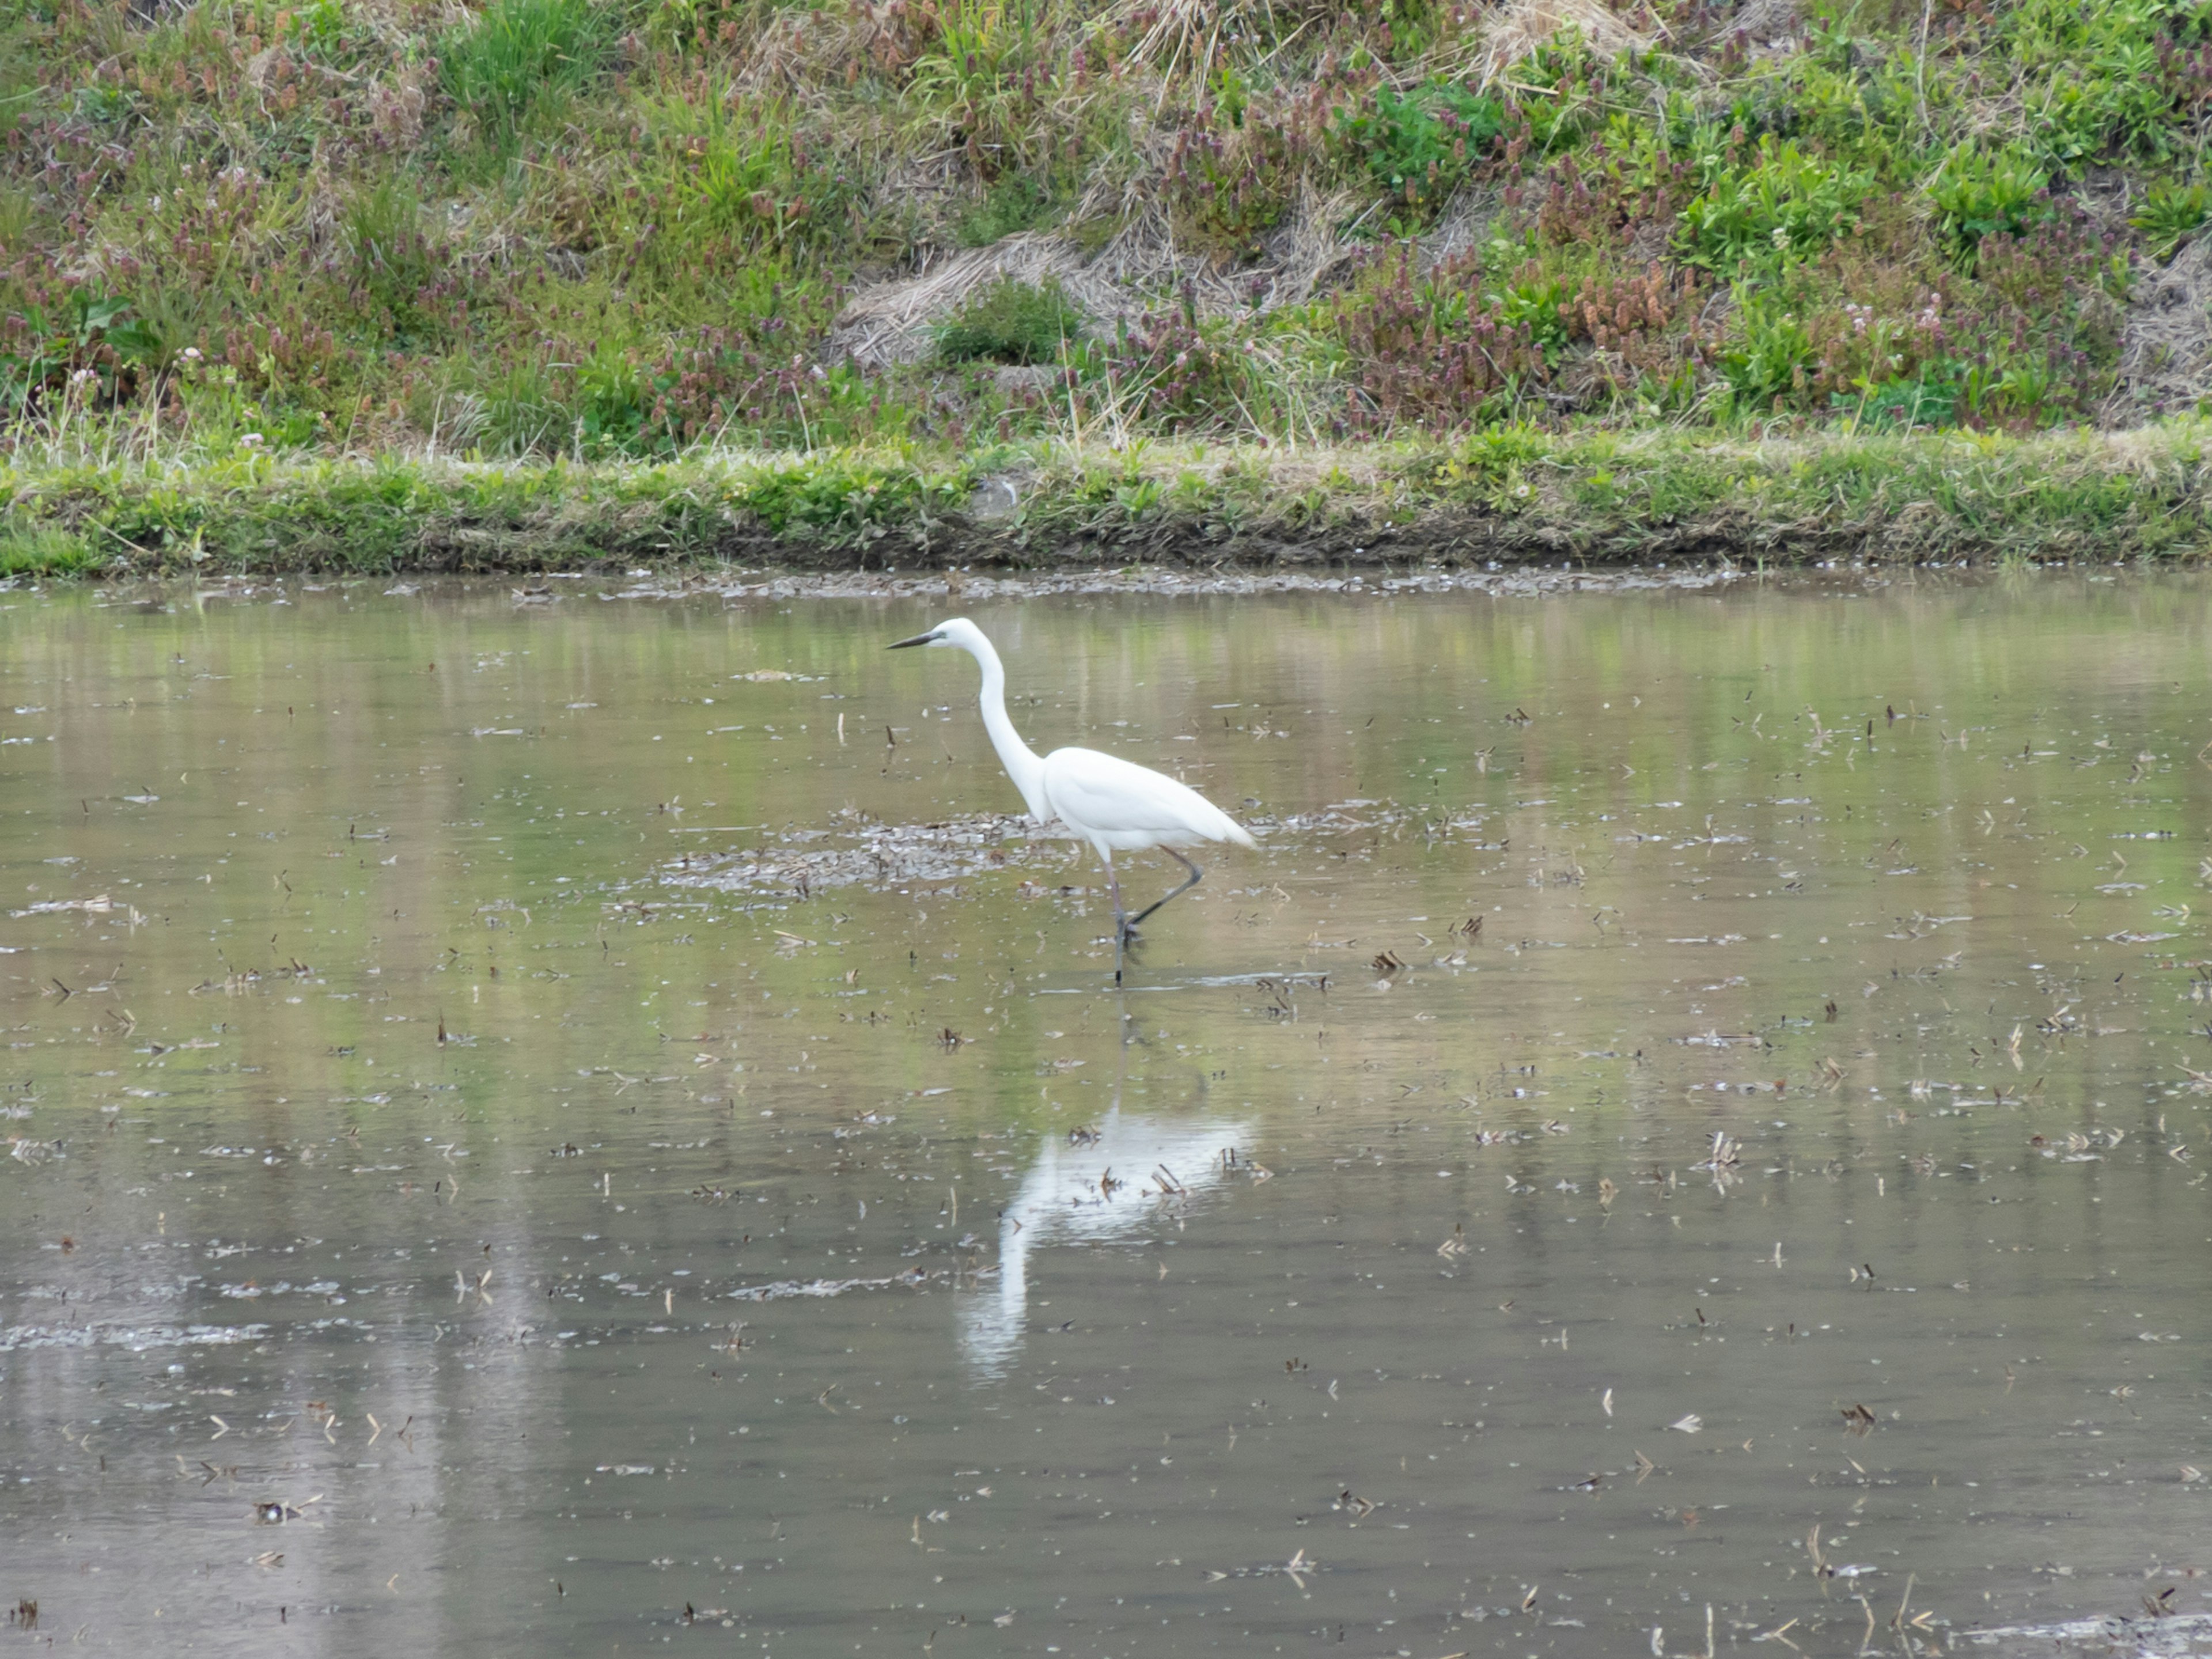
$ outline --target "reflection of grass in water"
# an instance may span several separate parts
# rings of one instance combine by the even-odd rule
[[[1373,806],[1266,837],[1263,850],[1211,866],[1207,891],[1233,907],[1284,904],[1227,895],[1279,880],[1296,897],[1279,936],[1261,931],[1205,965],[1279,963],[1313,930],[1315,883],[1339,884],[1337,853],[1385,854],[1390,875],[1351,874],[1392,895],[1386,914],[1430,914],[1437,950],[1400,931],[1336,963],[1343,985],[1365,982],[1359,966],[1389,946],[1414,965],[1406,988],[1431,988],[1445,921],[1464,914],[1504,842],[1532,846],[1531,832],[1589,805],[1587,781],[1622,825],[1674,840],[1744,833],[1743,852],[1698,846],[1724,880],[1735,857],[1788,861],[1743,865],[1745,884],[1771,895],[1771,927],[1711,954],[1711,979],[1751,968],[1778,1010],[1845,1007],[1833,1040],[1778,1035],[1795,1076],[1821,1057],[1849,1057],[1856,978],[1833,967],[1800,967],[1813,931],[1837,931],[1835,868],[1861,872],[1857,920],[1923,935],[1877,946],[1909,973],[1976,943],[1975,926],[1896,927],[1890,919],[1984,910],[2007,891],[2051,891],[2021,928],[2065,940],[2125,930],[2182,932],[2160,950],[2185,952],[2192,931],[2152,917],[2154,902],[2189,902],[2200,854],[2188,841],[2120,841],[2202,812],[2191,801],[2186,735],[2153,707],[2135,714],[2112,665],[2126,663],[2127,684],[2188,681],[2203,603],[2179,583],[2090,586],[2067,576],[1955,590],[1886,591],[1850,603],[1821,602],[1798,590],[1484,606],[1469,627],[1467,599],[1398,599],[1389,626],[1349,626],[1341,598],[1088,600],[1085,611],[1035,599],[1023,605],[1016,672],[1042,693],[1017,720],[1039,745],[1098,739],[1056,689],[1110,677],[1115,686],[1083,719],[1129,719],[1130,741],[1114,740],[1146,764],[1190,757],[1225,802],[1258,799],[1271,817],[1306,817],[1333,802],[1378,799]],[[1060,881],[1088,887],[1088,864],[1062,876],[1005,868],[960,878],[964,891],[929,901],[897,894],[903,883],[860,883],[830,899],[775,894],[773,908],[745,915],[743,899],[673,908],[652,878],[684,852],[729,852],[744,836],[660,838],[674,825],[728,822],[836,830],[848,805],[894,823],[935,822],[946,805],[989,805],[1005,787],[970,718],[919,738],[900,720],[893,773],[881,732],[854,720],[842,770],[821,691],[840,685],[870,708],[888,681],[877,679],[876,647],[906,620],[846,625],[807,603],[786,614],[746,613],[743,634],[718,662],[714,648],[646,624],[628,606],[592,606],[592,623],[577,620],[581,605],[511,613],[503,594],[416,611],[413,603],[348,620],[326,619],[308,653],[277,614],[206,607],[206,622],[149,617],[127,639],[104,638],[76,601],[51,609],[39,638],[19,629],[18,684],[51,679],[82,652],[88,702],[149,660],[207,652],[199,630],[214,628],[241,710],[259,706],[315,659],[314,684],[283,697],[328,708],[389,708],[398,718],[377,738],[465,778],[472,817],[501,836],[504,860],[469,871],[424,855],[454,833],[442,829],[437,792],[367,803],[341,777],[296,773],[296,749],[267,748],[239,757],[239,790],[230,799],[284,799],[296,837],[324,824],[365,878],[392,885],[337,935],[297,943],[281,909],[227,950],[242,967],[280,968],[295,951],[337,989],[362,963],[401,963],[410,947],[377,947],[371,914],[440,915],[459,904],[472,923],[425,957],[461,949],[428,989],[481,1046],[440,1063],[480,1067],[495,1110],[508,1111],[508,1080],[490,1069],[514,1053],[499,1037],[532,1037],[531,1013],[558,1013],[568,994],[533,972],[580,973],[611,898],[645,902],[611,926],[586,1020],[609,1049],[723,1028],[722,991],[691,991],[711,1006],[689,1014],[659,981],[730,983],[730,952],[743,956],[776,1006],[816,1007],[826,975],[857,968],[863,988],[893,989],[886,965],[902,956],[911,905],[927,909],[930,970],[964,976],[1006,939],[1042,933],[1036,967],[1079,979],[1091,961],[1083,954],[1097,927],[1081,898],[1052,898]],[[1543,865],[1535,896],[1517,875],[1470,963],[1483,972],[1528,959],[1504,953],[1520,937],[1593,947],[1546,951],[1547,995],[1620,1000],[1623,938],[1650,944],[1652,900],[1664,893],[1656,854],[1617,852],[1612,826],[1577,829],[1579,866],[1622,872],[1555,885],[1571,861]],[[957,1004],[942,1015],[903,989],[854,1005],[974,1040],[951,1056],[927,1046],[835,1046],[816,1055],[823,1079],[937,1087],[955,1067],[963,1096],[946,1109],[1040,1122],[1033,1068],[1052,1051],[1041,1024],[1065,1021],[979,1016]],[[509,656],[512,670],[472,667],[517,650],[551,650],[596,682],[713,688],[712,724],[744,723],[749,733],[694,739],[713,785],[669,775],[656,752],[607,712],[580,709],[567,676]],[[374,1079],[328,1052],[338,1045],[392,1062],[397,1035],[377,1009],[312,997],[306,1039],[268,1052],[253,1041],[274,1093],[374,1093]],[[118,834],[112,775],[160,788],[151,762],[122,747],[99,770],[76,749],[42,799],[92,799],[96,837]],[[2032,1030],[2019,1087],[2046,1074],[2046,1093],[2091,1079],[2112,1057],[2039,1049]],[[249,848],[238,883],[269,890],[295,854],[283,848]],[[453,755],[453,732],[548,723],[565,744],[483,738]],[[752,804],[729,816],[652,817],[650,805],[680,792],[688,800]],[[167,964],[183,985],[222,977],[200,949],[182,949]],[[266,977],[245,994],[240,1015],[280,1000],[289,987]],[[358,817],[358,841],[345,841],[345,825],[378,805],[395,813],[394,837],[368,842],[381,818]],[[2034,703],[2077,708],[2065,731],[2028,722]],[[138,842],[70,850],[135,868]],[[822,680],[718,684],[767,665]],[[1297,661],[1302,686],[1291,707],[1276,704],[1285,661]],[[528,671],[520,706],[497,692],[501,672]],[[1511,802],[1542,793],[1563,802],[1509,821]],[[2145,895],[2094,894],[2094,882],[2150,883]],[[775,927],[819,944],[776,954]],[[1178,926],[1190,941],[1217,934],[1218,921]],[[557,835],[544,817],[553,800],[572,811]],[[2039,864],[2039,854],[2076,842],[2091,850]],[[1607,904],[1626,917],[1595,930],[1589,915]],[[440,689],[462,683],[467,702],[447,708]],[[311,714],[289,729],[321,746]],[[659,1061],[617,1061],[623,1072],[668,1071]],[[922,623],[945,599],[924,599],[910,621]],[[2089,748],[2110,718],[2115,749]],[[173,805],[135,810],[150,826]],[[203,703],[216,731],[228,703]],[[767,744],[761,726],[779,726],[786,744]],[[1682,801],[1679,810],[1646,810],[1655,801]],[[2111,868],[2111,851],[2124,854],[2125,872]]]
[[[1036,744],[1097,741],[1107,719],[1133,759],[1202,762],[1210,793],[1308,822],[1208,868],[1212,901],[1154,944],[1159,974],[1282,966],[1327,922],[1322,895],[1429,918],[1310,958],[1337,982],[1300,997],[1337,1056],[1402,1070],[1434,1027],[1378,1024],[1346,1008],[1385,947],[1411,964],[1388,1002],[1422,1011],[1477,982],[1435,967],[1449,921],[1503,904],[1467,956],[1503,994],[1531,971],[1546,1005],[1621,1006],[1633,972],[1753,977],[1759,1017],[1806,1016],[1813,1028],[1761,1026],[1794,1090],[1834,1057],[1857,1089],[1856,1047],[1893,1054],[1890,994],[1947,996],[2003,961],[2070,962],[2083,935],[2176,931],[2171,944],[2097,947],[2134,989],[2146,951],[2195,954],[2196,927],[2151,914],[2197,891],[2195,844],[2113,838],[2198,821],[2184,711],[2130,689],[2188,680],[2207,602],[2179,580],[2100,586],[2051,576],[2025,583],[1879,590],[1844,603],[1796,588],[1486,604],[1400,596],[1387,611],[1337,596],[1023,602],[1018,672],[1044,694],[1016,716]],[[27,705],[66,673],[110,744],[58,745],[40,809],[73,854],[134,875],[172,827],[184,855],[231,854],[208,899],[170,898],[179,919],[225,889],[266,896],[217,940],[228,963],[264,974],[223,1004],[228,1062],[254,1064],[269,1097],[391,1097],[361,1114],[392,1122],[443,1101],[386,1086],[381,1073],[463,1085],[492,1120],[535,1121],[541,1099],[610,1099],[617,1080],[578,1067],[697,1080],[627,1085],[621,1102],[664,1112],[809,1055],[836,1097],[953,1086],[929,1109],[957,1125],[1054,1124],[1039,1066],[1102,1054],[1072,1007],[1022,996],[986,1015],[1006,959],[1072,985],[1107,970],[1089,951],[1102,929],[1091,869],[984,868],[954,883],[866,882],[814,898],[671,892],[656,878],[688,852],[723,853],[758,841],[690,830],[730,823],[834,830],[846,805],[915,824],[1006,787],[969,713],[921,735],[893,706],[878,647],[952,604],[928,597],[900,617],[787,601],[698,633],[696,611],[580,602],[516,611],[501,586],[488,594],[270,609],[216,601],[115,624],[85,596],[35,601],[41,625],[11,634],[11,690]],[[154,757],[269,706],[297,708],[284,739],[240,753],[221,801],[284,802],[284,842],[230,842],[238,811],[197,820],[192,782],[164,787]],[[2039,990],[2014,1075],[1999,1030],[1990,1064],[2054,1101],[2124,1065],[2175,1077],[2154,1021],[2094,1042],[2045,1039]],[[231,680],[198,684],[164,738],[96,710],[148,663],[218,654]],[[133,974],[193,986],[225,969],[179,924],[129,943]],[[1265,1018],[1261,992],[1176,990],[1194,1029],[1222,1036]],[[689,738],[625,702],[631,684],[717,698],[697,723],[745,731]],[[1667,926],[1686,868],[1746,913]],[[1881,994],[1862,1000],[1856,960],[1811,945],[1818,933],[1865,943]],[[899,750],[856,719],[840,751],[828,709],[897,720]],[[672,1066],[664,1040],[705,1033],[715,1066]],[[327,710],[379,709],[372,758]],[[1656,1002],[1636,1042],[1690,1032]],[[1673,933],[1747,935],[1734,945],[1667,947]],[[303,884],[303,844],[343,855]],[[476,726],[547,730],[549,738],[456,738]],[[392,1004],[336,1000],[316,988],[399,992]],[[731,684],[764,665],[823,680]],[[315,969],[309,986],[274,976],[295,952]],[[438,1048],[437,1013],[477,1046]],[[1073,1081],[1049,1097],[1078,1114],[1093,1108]],[[167,800],[125,809],[112,797],[145,786]],[[1361,798],[1387,803],[1315,819],[1321,806]],[[2,748],[0,769],[18,775],[33,750]],[[367,788],[398,756],[404,787]],[[1075,704],[1054,688],[1113,686]],[[1979,912],[2009,922],[1915,922]]]

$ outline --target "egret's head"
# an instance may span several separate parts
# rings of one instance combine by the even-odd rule
[[[926,632],[893,643],[889,648],[895,649],[918,647],[953,647],[975,651],[978,642],[984,639],[981,630],[965,617],[956,617],[944,622]]]

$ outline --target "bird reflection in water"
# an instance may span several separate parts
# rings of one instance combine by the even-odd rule
[[[1176,1118],[1121,1109],[1117,1086],[1115,1105],[1097,1123],[1046,1138],[1017,1194],[1001,1213],[998,1279],[962,1304],[961,1344],[963,1356],[980,1380],[1003,1377],[1019,1353],[1028,1326],[1029,1268],[1032,1255],[1049,1246],[1131,1241],[1169,1229],[1194,1197],[1223,1182],[1228,1173],[1224,1155],[1249,1135],[1249,1125],[1218,1118]]]

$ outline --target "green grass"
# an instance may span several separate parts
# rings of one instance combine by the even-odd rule
[[[11,521],[0,523],[0,579],[27,577],[75,577],[97,573],[103,562],[102,556],[84,535],[47,525],[19,525]]]
[[[2212,550],[2212,495],[2201,470],[2210,422],[2181,422],[2139,434],[1825,435],[1762,443],[1679,433],[1551,434],[1528,425],[1494,428],[1453,442],[1401,440],[1313,452],[1164,440],[1117,450],[1053,443],[994,447],[967,456],[900,449],[692,453],[669,463],[354,461],[254,455],[216,462],[114,460],[0,472],[0,574],[15,578],[313,571],[370,574],[763,563],[881,569],[979,562],[1018,568],[1060,563],[1077,548],[1103,562],[1232,565],[1296,544],[1325,560],[1370,564],[1624,564],[1675,560],[1766,566],[1836,559],[1892,562],[2192,561]],[[1030,481],[1012,519],[969,517],[980,480],[1005,471]]]
[[[436,42],[443,79],[458,112],[487,136],[509,139],[526,120],[588,87],[599,73],[612,47],[617,11],[588,0],[490,0],[471,23],[448,31]]]
[[[988,362],[1012,365],[1048,364],[1061,359],[1081,334],[1083,319],[1055,279],[1037,284],[1005,276],[975,291],[937,332],[939,355],[948,363]]]

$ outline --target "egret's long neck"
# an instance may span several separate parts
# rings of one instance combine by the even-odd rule
[[[1024,798],[1032,817],[1043,820],[1052,816],[1042,798],[1043,763],[1016,732],[1005,703],[1005,671],[1000,659],[988,639],[980,639],[971,649],[981,666],[981,708],[987,731],[1008,774]]]

